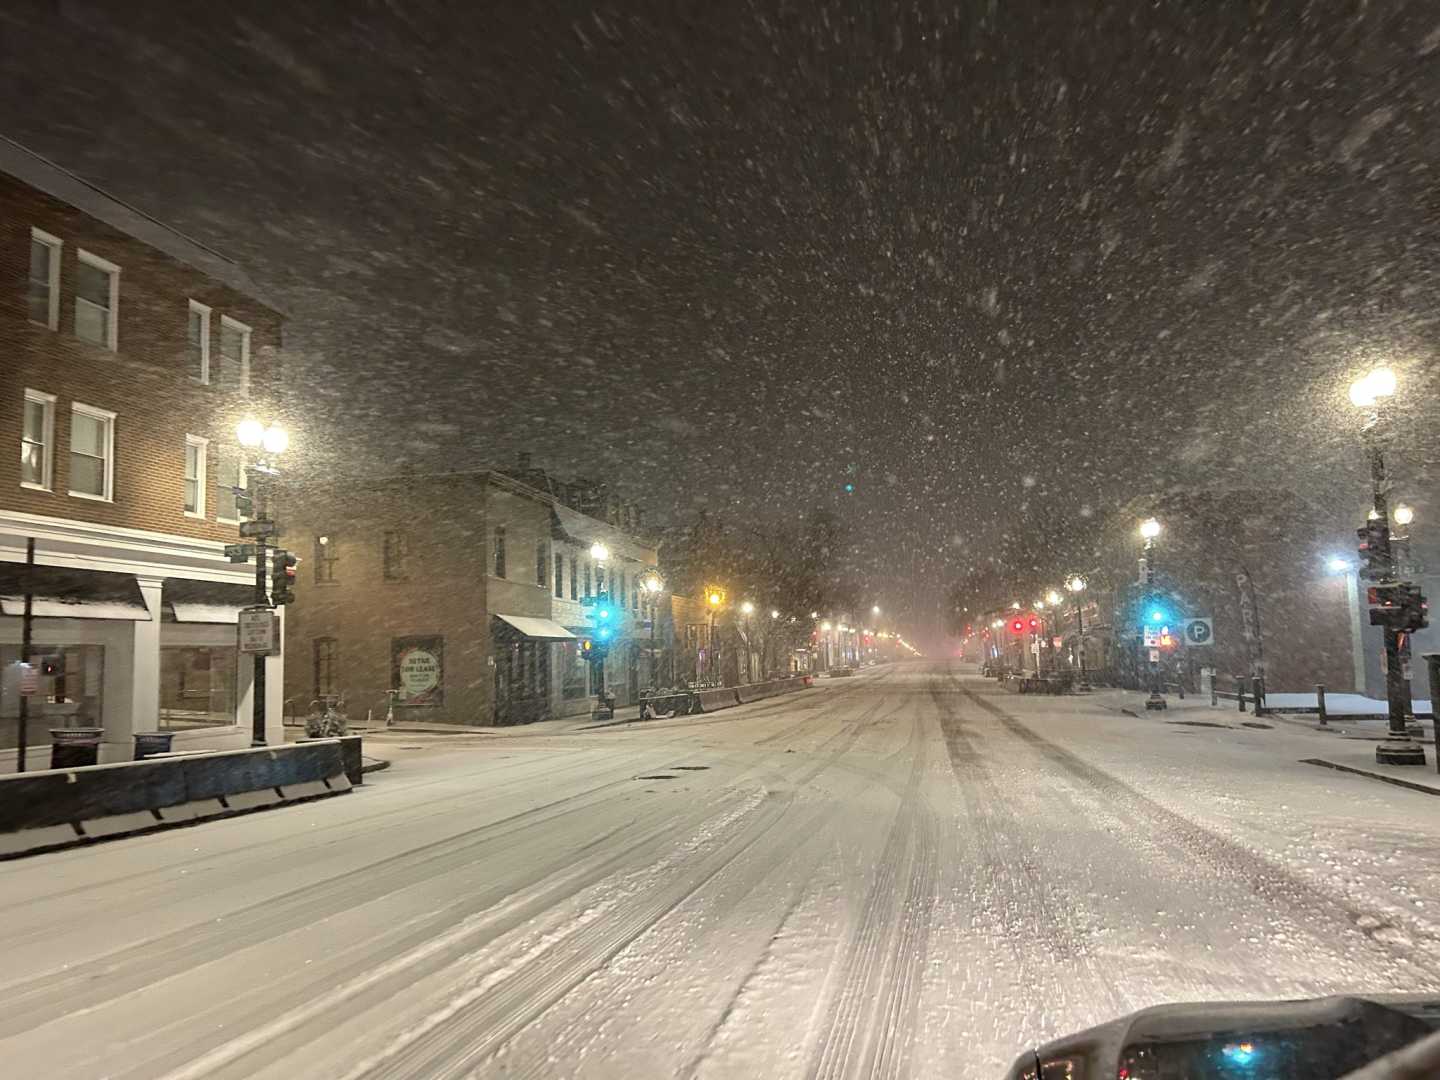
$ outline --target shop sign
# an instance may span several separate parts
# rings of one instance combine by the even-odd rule
[[[443,704],[443,637],[410,637],[392,639],[392,673],[394,685],[398,691],[396,704],[404,706],[433,706]]]

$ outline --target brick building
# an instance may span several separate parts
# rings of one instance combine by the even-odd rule
[[[57,670],[30,699],[31,769],[48,762],[47,727],[103,727],[102,761],[129,757],[134,730],[174,729],[177,748],[248,746],[251,671],[236,655],[235,620],[253,570],[224,561],[222,546],[236,537],[236,506],[230,485],[243,482],[243,464],[232,432],[247,412],[265,413],[278,368],[283,319],[236,264],[8,140],[0,138],[0,433],[11,449],[0,457],[0,771],[14,766],[24,577],[32,583],[34,652],[54,659]],[[282,664],[270,659],[271,716],[279,717]],[[32,539],[38,570],[31,576],[20,570]]]
[[[600,690],[599,673],[580,654],[581,644],[594,630],[593,598],[604,589],[623,610],[620,636],[605,666],[605,684],[623,705],[636,699],[642,643],[635,639],[641,604],[640,574],[655,563],[655,549],[639,536],[640,520],[636,509],[588,485],[561,485],[523,462],[516,470],[397,475],[351,483],[326,481],[289,489],[284,495],[286,540],[304,557],[287,629],[287,709],[293,715],[305,713],[315,701],[343,696],[351,721],[384,718],[392,691],[397,722],[487,726],[590,713]],[[590,555],[597,541],[610,552],[604,563]]]

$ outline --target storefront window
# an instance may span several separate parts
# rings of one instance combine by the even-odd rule
[[[198,646],[165,646],[161,648],[161,678],[160,727],[164,730],[182,730],[199,727],[236,725],[237,667],[237,649],[233,646]]]
[[[37,670],[37,692],[29,698],[29,743],[46,742],[44,731],[50,727],[102,727],[102,694],[104,667],[104,647],[94,645],[43,645],[32,648],[31,663]],[[0,651],[0,749],[17,746],[21,675],[19,645],[3,645]]]
[[[590,664],[582,657],[578,644],[573,642],[566,642],[557,646],[563,676],[562,683],[562,696],[568,700],[587,697],[589,692],[588,684]]]

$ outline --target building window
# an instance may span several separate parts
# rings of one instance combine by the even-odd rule
[[[59,278],[62,243],[57,237],[32,227],[28,289],[29,317],[31,321],[54,330],[58,329],[59,311]]]
[[[579,571],[578,556],[572,554],[570,560],[569,573],[570,571],[570,600],[579,600]]]
[[[618,587],[615,591],[614,603],[622,610],[625,608],[627,589],[627,575],[622,571],[618,576]],[[617,579],[612,575],[612,586]]]
[[[503,524],[494,527],[493,540],[493,561],[494,575],[501,578],[506,577],[506,528]]]
[[[248,387],[251,334],[251,328],[223,314],[221,318],[219,358],[213,381],[222,388],[245,393]]]
[[[605,569],[603,564],[594,564],[594,589],[596,597],[605,595]]]
[[[584,597],[587,599],[592,596],[592,567],[591,563],[587,561],[584,568]]]
[[[201,727],[232,726],[237,723],[237,650],[236,646],[163,646],[160,650],[160,677],[161,683],[159,725],[160,730],[184,730]]]
[[[243,456],[237,448],[224,447],[218,455],[217,466],[216,492],[217,520],[227,523],[237,523],[241,520],[235,488],[244,490],[248,485]]]
[[[24,395],[24,410],[20,450],[22,486],[39,490],[51,490],[53,477],[53,437],[55,396],[38,391],[27,389]]]
[[[184,495],[183,507],[185,515],[204,518],[205,514],[205,496],[206,460],[208,443],[206,439],[187,434],[185,450]]]
[[[113,446],[115,414],[78,403],[73,403],[70,432],[69,491],[72,496],[108,501],[113,500]]]
[[[542,588],[548,586],[547,576],[548,554],[546,543],[543,539],[538,539],[536,543],[536,585]]]
[[[398,530],[386,530],[383,537],[383,575],[386,580],[403,580],[406,575],[406,561],[408,554],[408,541],[405,533]]]
[[[211,308],[190,299],[188,316],[187,355],[187,366],[190,377],[200,383],[204,384],[210,382]]]
[[[338,561],[338,546],[334,537],[327,534],[316,535],[314,547],[315,579],[316,583],[336,583],[336,565]]]
[[[35,664],[43,653],[53,666],[54,674],[40,677],[36,693],[28,697],[32,724],[38,713],[46,719],[49,727],[102,726],[105,661],[105,648],[97,645],[47,644],[32,651],[30,660]],[[17,744],[18,680],[14,674],[21,657],[21,645],[0,644],[0,671],[5,673],[0,683],[0,714],[6,721],[0,728],[0,749],[11,749]]]
[[[564,594],[564,557],[562,553],[556,553],[553,560],[554,580],[554,594],[556,598],[563,598]]]
[[[314,694],[317,701],[338,698],[338,681],[337,677],[338,659],[338,640],[332,637],[318,637],[313,640]]]
[[[113,351],[118,347],[117,311],[120,267],[82,249],[77,252],[79,262],[76,274],[76,291],[74,332],[76,337]]]

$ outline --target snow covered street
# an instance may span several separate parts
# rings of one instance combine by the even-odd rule
[[[1303,763],[1323,737],[1289,725],[1208,727],[1119,712],[1096,697],[1015,697],[959,666],[935,661],[881,667],[801,693],[711,715],[554,734],[392,739],[372,749],[396,763],[349,796],[0,864],[0,1055],[12,1077],[381,1077],[538,1076],[996,1077],[1025,1046],[1149,1004],[1182,999],[1306,996],[1335,991],[1440,991],[1440,801],[1427,794]]]

